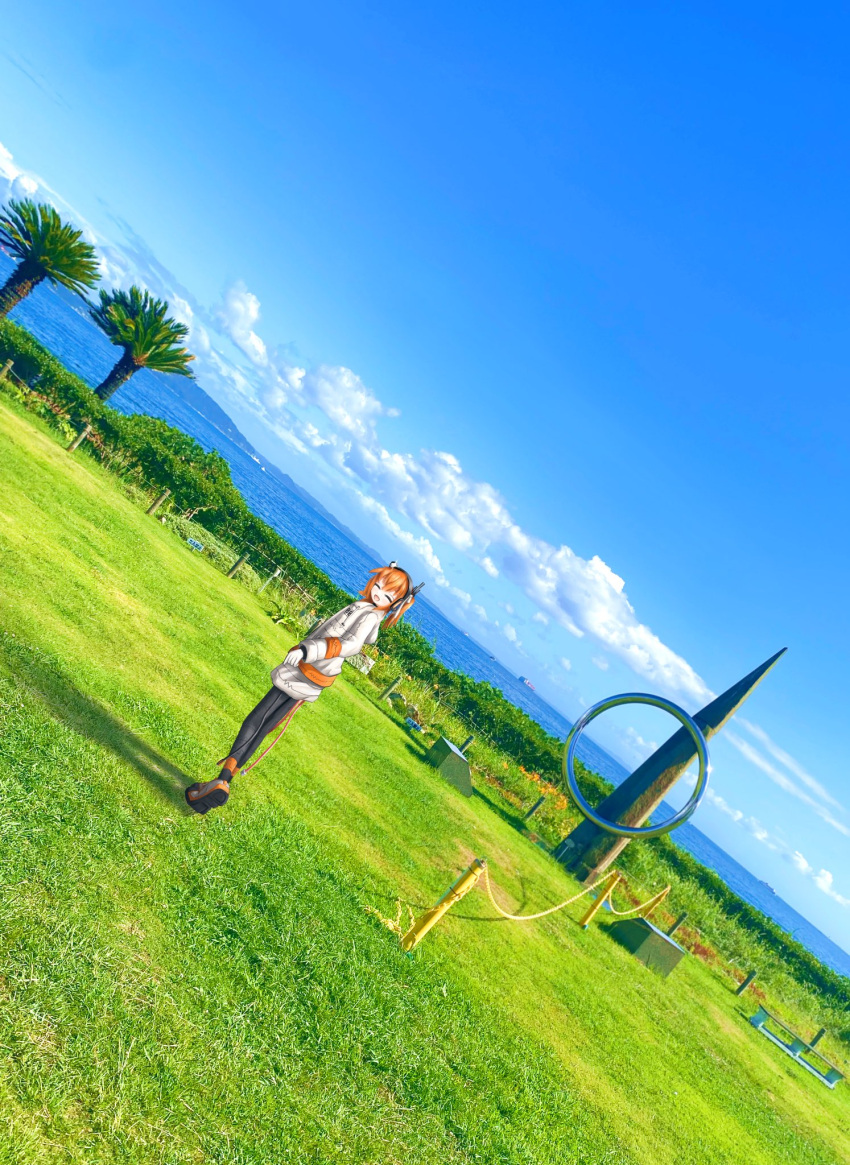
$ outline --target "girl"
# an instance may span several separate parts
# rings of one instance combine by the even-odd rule
[[[361,593],[362,597],[314,628],[305,639],[290,650],[282,663],[271,671],[273,687],[246,717],[227,757],[218,763],[223,767],[220,776],[207,782],[193,784],[185,792],[186,801],[193,810],[202,814],[228,801],[231,780],[254,752],[267,734],[293,714],[300,703],[315,701],[340,673],[344,659],[358,654],[365,643],[375,644],[382,623],[392,627],[412,605],[423,584],[414,587],[409,575],[392,561],[389,566],[375,569]]]

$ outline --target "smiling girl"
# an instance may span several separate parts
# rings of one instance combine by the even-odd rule
[[[381,625],[393,626],[412,605],[423,584],[414,587],[409,575],[394,563],[374,570],[358,601],[352,603],[312,629],[308,636],[288,652],[283,662],[271,671],[272,688],[246,717],[226,758],[221,761],[221,775],[213,780],[191,785],[185,792],[187,804],[199,814],[224,804],[229,797],[230,783],[239,768],[247,762],[265,736],[295,712],[300,703],[315,701],[340,673],[344,659],[358,654],[366,643],[375,644]]]

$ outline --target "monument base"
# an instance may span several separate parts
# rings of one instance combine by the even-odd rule
[[[687,952],[672,939],[647,920],[642,918],[634,918],[615,922],[608,927],[613,938],[632,952],[639,961],[665,977],[669,975]]]

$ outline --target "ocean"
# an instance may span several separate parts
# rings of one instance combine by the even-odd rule
[[[157,416],[194,437],[207,450],[214,448],[229,462],[234,482],[251,508],[288,541],[318,565],[336,584],[352,593],[361,589],[369,571],[381,563],[278,474],[267,469],[250,454],[250,445],[209,397],[193,388],[189,402],[186,380],[140,371],[109,402],[126,414],[137,412]],[[568,721],[472,638],[456,627],[423,596],[407,617],[434,646],[436,654],[448,667],[489,682],[552,734],[564,740],[571,726]],[[42,285],[15,309],[11,317],[31,331],[72,370],[92,385],[99,383],[117,359],[118,352],[86,316],[82,307],[72,306],[65,297]],[[850,956],[689,822],[675,832],[674,841],[716,872],[730,888],[777,923],[835,971],[850,977]],[[584,734],[578,754],[588,767],[618,785],[628,774],[627,769]],[[0,251],[0,283],[11,268],[11,260]],[[674,812],[668,805],[661,812]]]

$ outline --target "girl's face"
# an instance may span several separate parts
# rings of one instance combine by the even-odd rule
[[[383,609],[388,609],[395,601],[398,593],[391,589],[385,589],[380,583],[374,583],[370,592],[370,600],[376,608]]]

